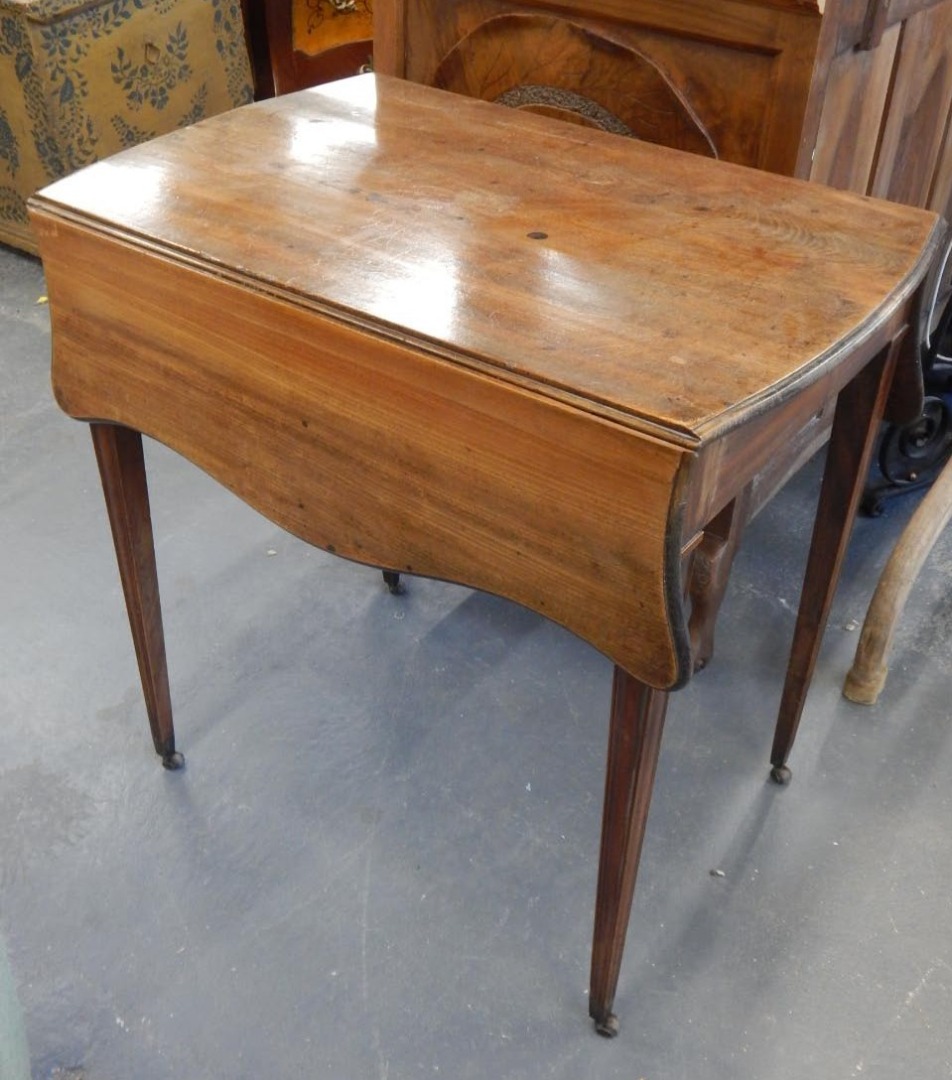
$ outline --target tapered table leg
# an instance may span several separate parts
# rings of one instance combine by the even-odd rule
[[[389,591],[393,595],[401,595],[404,591],[404,586],[401,580],[400,572],[383,569],[382,572],[384,582]]]
[[[787,762],[796,734],[865,481],[901,342],[898,338],[839,393],[794,634],[793,643],[779,711],[771,757],[771,778],[780,784],[788,783],[791,775]]]
[[[154,745],[166,768],[177,769],[184,764],[184,757],[176,751],[147,484],[141,434],[128,428],[94,423],[90,427],[100,473]]]
[[[668,694],[648,687],[616,666],[614,676],[592,958],[589,1010],[599,1034],[614,1036],[618,1031],[618,1021],[612,1011],[660,747]]]

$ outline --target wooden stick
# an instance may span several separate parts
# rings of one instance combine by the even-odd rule
[[[940,534],[952,515],[952,463],[945,466],[906,526],[882,573],[868,609],[852,666],[846,678],[843,693],[850,701],[870,705],[875,703],[885,683],[888,667],[886,662],[896,627],[914,582]]]

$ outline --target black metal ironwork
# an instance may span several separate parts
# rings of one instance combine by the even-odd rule
[[[952,455],[952,247],[936,269],[923,313],[920,332],[920,353],[926,396],[922,413],[911,423],[903,426],[887,425],[880,438],[877,470],[880,475],[870,480],[864,493],[860,510],[871,517],[882,513],[888,499],[929,486]]]

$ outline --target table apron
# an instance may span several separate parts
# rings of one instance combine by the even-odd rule
[[[683,493],[694,454],[627,426],[410,345],[373,334],[295,301],[138,246],[74,223],[45,221],[58,240],[46,246],[45,264],[53,321],[53,383],[59,405],[77,419],[120,424],[151,436],[182,454],[277,524],[314,545],[367,564],[459,582],[515,600],[571,629],[641,681],[664,690],[682,684],[690,672],[681,565]]]

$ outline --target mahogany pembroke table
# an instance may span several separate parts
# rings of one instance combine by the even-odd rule
[[[170,768],[182,763],[175,749],[141,432],[172,447],[288,531],[329,551],[385,569],[452,580],[511,599],[565,625],[615,662],[589,1012],[604,1035],[617,1031],[613,1003],[668,698],[710,653],[710,627],[736,542],[735,514],[777,453],[835,403],[832,437],[772,758],[774,779],[787,780],[786,767],[880,416],[887,406],[915,415],[920,392],[915,356],[900,344],[945,226],[932,214],[625,139],[387,77],[368,75],[235,110],[118,155],[47,188],[31,205],[52,304],[54,393],[65,412],[91,423],[155,745]]]

